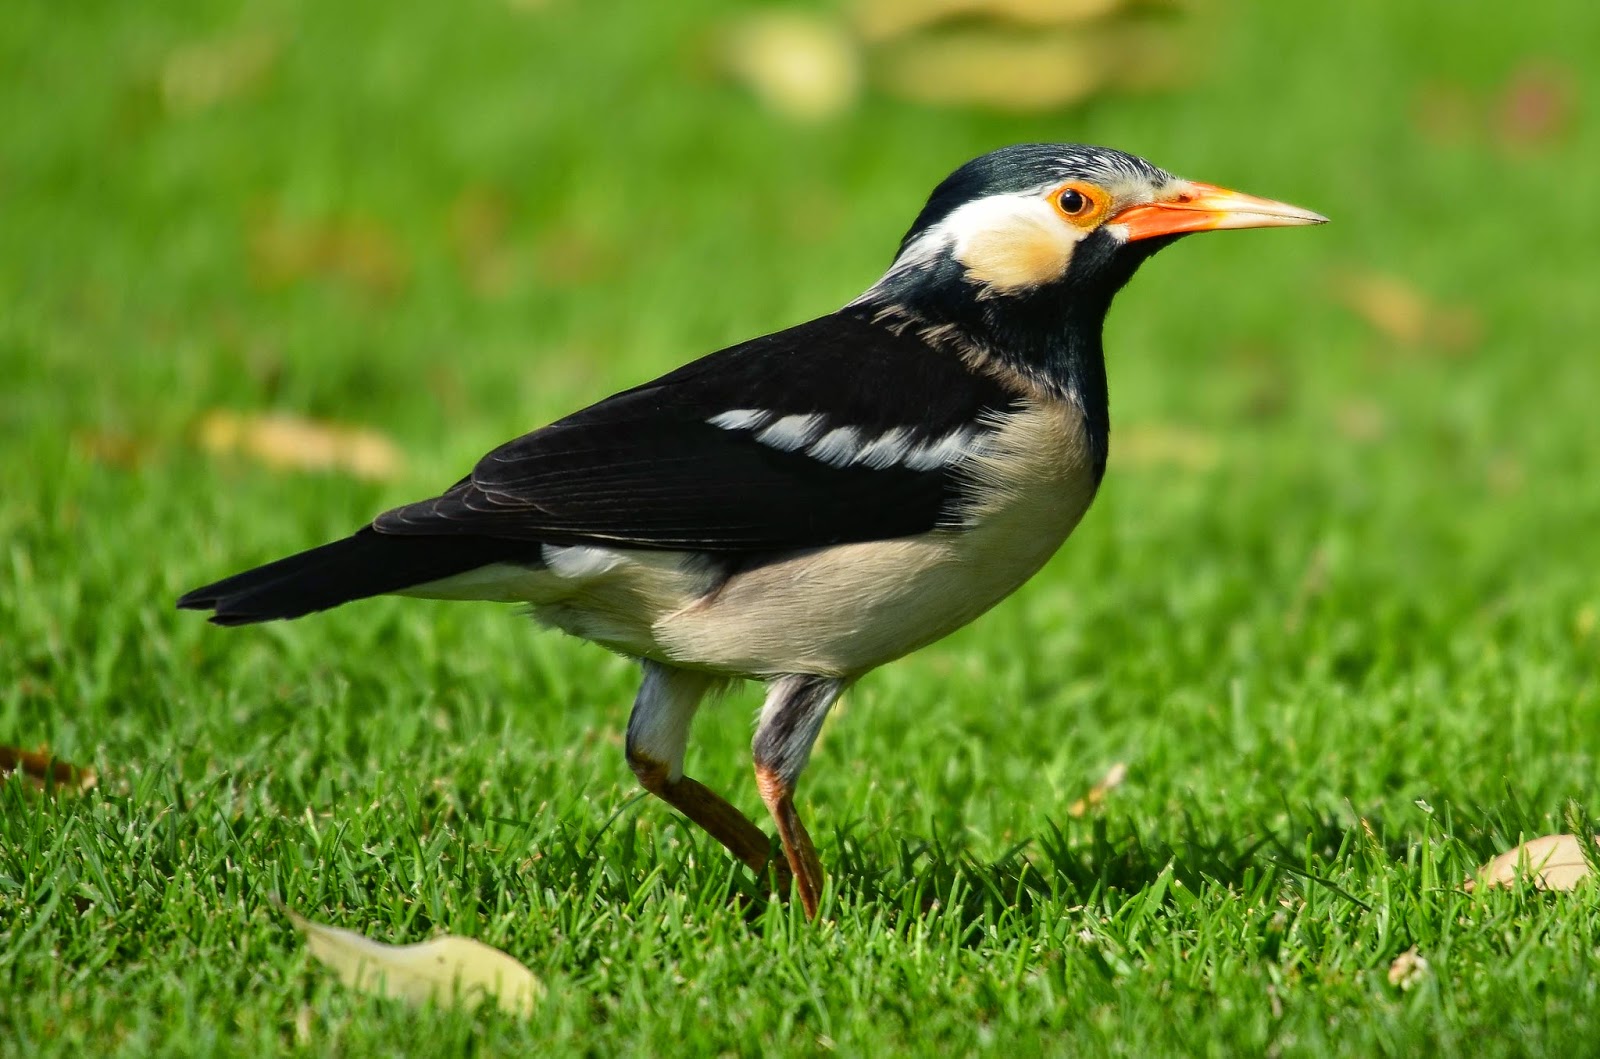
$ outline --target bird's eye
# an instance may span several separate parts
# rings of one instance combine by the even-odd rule
[[[1080,181],[1073,182],[1056,187],[1048,198],[1059,216],[1071,224],[1086,231],[1099,222],[1106,211],[1110,196],[1099,187]]]
[[[1058,205],[1062,212],[1069,216],[1078,216],[1088,211],[1092,205],[1089,199],[1079,190],[1072,188],[1066,188],[1058,194]]]

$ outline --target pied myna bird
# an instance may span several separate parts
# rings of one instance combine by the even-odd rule
[[[767,868],[771,846],[763,831],[732,804],[682,772],[691,723],[705,695],[734,678],[768,685],[752,744],[757,788],[773,819],[794,885],[808,915],[817,915],[824,872],[794,803],[796,785],[829,708],[852,681],[969,623],[1027,581],[1065,541],[1093,499],[1106,467],[1110,423],[1101,326],[1113,297],[1146,258],[1188,232],[1323,223],[1310,211],[1179,178],[1126,152],[1080,145],[1036,144],[1002,148],[961,166],[934,190],[881,279],[840,311],[721,350],[498,447],[442,495],[387,511],[350,536],[191,591],[178,602],[225,626],[294,618],[380,593],[529,604],[537,621],[640,660],[643,678],[626,732],[626,758],[644,787],[692,819],[758,874]]]

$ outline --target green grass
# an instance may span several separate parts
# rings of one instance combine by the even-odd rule
[[[1459,891],[1474,864],[1600,805],[1600,587],[1594,178],[1600,159],[1594,5],[1237,4],[1192,38],[1205,57],[1186,90],[1033,118],[928,110],[873,96],[847,118],[811,129],[777,119],[712,72],[708,39],[731,5],[461,4],[11,2],[0,27],[0,744],[46,745],[102,775],[88,795],[48,797],[0,784],[0,1054],[728,1053],[1299,1054],[1578,1055],[1599,1049],[1600,897]],[[1035,138],[1111,142],[1193,176],[1308,205],[1335,218],[1324,230],[1202,236],[1152,262],[1115,307],[1108,334],[1114,417],[1112,474],[1087,521],[1041,577],[974,627],[862,681],[824,737],[801,792],[834,886],[822,925],[762,900],[721,850],[636,792],[619,747],[635,674],[622,659],[532,628],[508,609],[381,599],[288,625],[221,631],[170,607],[179,590],[324,539],[453,480],[487,446],[721,344],[829,310],[874,279],[931,184],[961,160],[1001,143]],[[532,1019],[402,1007],[349,994],[309,963],[271,894],[314,917],[399,942],[450,930],[501,945],[547,980],[550,997]],[[202,451],[196,424],[212,409],[285,410],[365,424],[396,438],[408,460],[396,481],[276,472]],[[206,109],[169,107],[160,75],[177,48],[245,39],[276,55],[258,82]],[[1370,274],[1393,276],[1469,322],[1466,339],[1398,340],[1360,319],[1339,292]],[[690,768],[751,811],[748,690],[702,715]],[[1524,148],[1493,132],[1504,85],[1534,67],[1572,95],[1569,127]],[[275,267],[265,240],[297,229],[344,228],[358,248],[330,270]],[[1415,945],[1433,970],[1409,992],[1387,983],[1390,962]],[[1082,818],[1067,810],[1119,760],[1129,779]],[[1151,456],[1174,433],[1205,459]]]

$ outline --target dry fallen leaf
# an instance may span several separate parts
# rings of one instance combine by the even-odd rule
[[[0,780],[16,773],[20,774],[29,788],[36,790],[54,789],[59,792],[81,793],[97,785],[97,775],[94,769],[76,766],[55,758],[46,751],[29,751],[14,747],[0,746]]]
[[[924,104],[978,106],[1014,111],[1048,110],[1075,104],[1105,89],[1140,91],[1167,89],[1184,82],[1192,67],[1193,44],[1167,20],[1123,16],[1129,0],[859,0],[849,22],[792,11],[769,11],[744,17],[733,24],[723,40],[721,65],[750,86],[771,108],[799,120],[821,120],[846,110],[858,97],[865,66],[875,83],[892,95]]]
[[[542,231],[533,250],[534,271],[540,284],[548,287],[593,284],[615,275],[627,259],[627,251],[595,229],[594,225],[576,222],[551,225]]]
[[[1110,79],[1100,40],[1080,34],[973,30],[909,40],[883,50],[878,80],[892,94],[921,103],[977,105],[1016,111],[1048,109],[1082,101],[1104,86]]]
[[[115,430],[88,429],[74,432],[72,438],[74,448],[87,459],[100,464],[127,470],[137,469],[148,461],[155,448],[149,441]]]
[[[1386,337],[1410,345],[1417,344],[1423,339],[1431,307],[1422,294],[1409,284],[1394,277],[1372,275],[1349,278],[1341,290],[1346,304],[1371,326]]]
[[[335,470],[374,480],[388,480],[399,472],[402,461],[398,448],[386,437],[369,429],[309,420],[281,413],[254,415],[219,410],[208,414],[199,425],[199,436],[202,447],[215,454],[245,454],[272,468],[316,471]]]
[[[1519,878],[1530,878],[1537,889],[1570,892],[1591,874],[1579,838],[1570,834],[1557,834],[1530,840],[1496,857],[1480,868],[1475,879],[1469,879],[1464,886],[1470,892],[1480,883],[1487,887],[1511,887]]]
[[[472,1006],[491,1001],[508,1014],[527,1016],[545,989],[528,968],[503,951],[469,938],[447,935],[412,945],[392,945],[374,941],[356,932],[315,923],[288,909],[282,909],[295,927],[306,938],[308,951],[319,961],[331,969],[344,985],[368,995],[393,997],[415,1004],[434,1002],[446,1005]]]
[[[1075,818],[1081,818],[1090,810],[1103,803],[1108,793],[1123,783],[1127,775],[1127,765],[1121,761],[1112,765],[1100,782],[1091,788],[1084,797],[1073,803],[1068,810],[1069,815]]]
[[[1511,453],[1502,452],[1492,455],[1485,466],[1485,474],[1488,485],[1497,494],[1508,495],[1519,491],[1526,482],[1526,470],[1523,462]]]
[[[1577,122],[1578,80],[1570,66],[1546,60],[1538,60],[1521,65],[1493,95],[1486,97],[1453,82],[1432,82],[1421,89],[1412,104],[1413,123],[1419,133],[1441,146],[1455,146],[1482,139],[1514,153],[1525,153],[1549,147],[1569,135]]]
[[[472,187],[462,191],[450,208],[448,218],[449,243],[458,265],[474,292],[485,297],[500,297],[510,292],[519,278],[521,260],[509,236],[511,209],[509,200],[497,190],[484,187]]]
[[[1495,106],[1494,129],[1500,144],[1515,150],[1532,150],[1546,146],[1560,139],[1574,124],[1576,91],[1575,78],[1570,70],[1559,66],[1531,65],[1518,70],[1503,90]]]
[[[1409,991],[1427,978],[1431,972],[1430,964],[1413,946],[1395,958],[1388,971],[1388,982],[1403,991]]]
[[[1348,277],[1334,286],[1344,304],[1384,337],[1398,344],[1412,347],[1431,344],[1448,351],[1460,351],[1476,343],[1480,329],[1476,315],[1467,307],[1439,305],[1408,282],[1395,276],[1368,274]]]
[[[724,64],[733,75],[747,84],[771,109],[799,121],[817,121],[837,115],[852,106],[860,90],[860,58],[856,44],[843,25],[826,17],[793,11],[770,11],[741,18],[728,31],[723,46]]]
[[[1166,23],[1120,21],[1054,29],[1020,29],[990,22],[904,37],[873,48],[874,80],[892,94],[921,103],[986,107],[1015,112],[1056,109],[1075,104],[1108,90],[1141,92],[1171,88],[1190,76],[1193,47],[1183,32]]]
[[[1582,641],[1591,637],[1600,623],[1600,612],[1592,605],[1585,605],[1580,607],[1574,616],[1573,623],[1574,636]]]
[[[861,0],[855,7],[854,20],[859,31],[870,40],[884,40],[903,35],[934,24],[961,18],[987,18],[1037,26],[1061,25],[1103,18],[1128,5],[1129,0]]]
[[[1334,409],[1334,418],[1341,435],[1352,441],[1371,442],[1381,439],[1387,431],[1388,418],[1381,404],[1366,398],[1352,398],[1341,403]]]
[[[251,30],[231,36],[191,44],[175,50],[163,64],[160,77],[162,99],[170,111],[197,111],[245,94],[263,82],[272,71],[281,49],[276,34],[261,30]]]
[[[253,219],[249,233],[250,259],[255,278],[267,285],[281,285],[317,275],[342,279],[368,294],[381,297],[396,295],[409,279],[409,266],[396,239],[382,226],[369,218],[353,217],[309,220],[290,217],[270,208]]]
[[[1215,436],[1185,427],[1151,423],[1132,425],[1115,431],[1110,448],[1110,460],[1118,466],[1143,468],[1169,466],[1194,471],[1207,471],[1217,466],[1221,457],[1221,444]]]

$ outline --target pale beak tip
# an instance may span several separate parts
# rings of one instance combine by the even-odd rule
[[[1306,226],[1326,224],[1330,219],[1314,211],[1287,203],[1268,200],[1256,200],[1260,206],[1245,201],[1237,210],[1242,215],[1254,214],[1263,219],[1268,219],[1280,226]]]
[[[1313,226],[1328,223],[1328,218],[1311,210],[1281,202],[1262,201],[1259,207],[1252,208],[1253,204],[1246,204],[1236,210],[1219,216],[1218,228],[1245,227]]]

